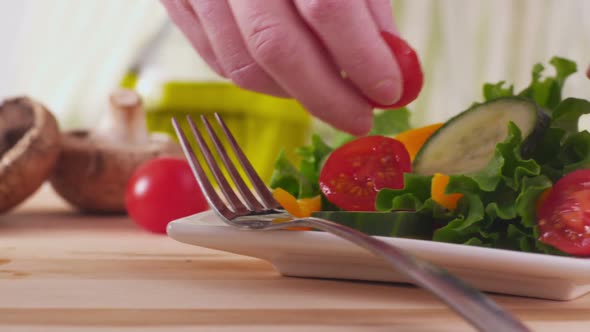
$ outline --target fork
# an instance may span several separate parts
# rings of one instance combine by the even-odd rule
[[[416,258],[401,249],[359,231],[334,222],[314,217],[297,218],[286,212],[274,198],[245,155],[219,114],[214,115],[227,141],[243,170],[257,194],[256,196],[244,180],[212,126],[205,116],[201,115],[201,120],[221,162],[237,188],[236,193],[221,169],[204,137],[189,115],[187,121],[201,153],[225,200],[221,198],[206,174],[191,146],[185,133],[176,118],[171,119],[185,155],[202,190],[212,210],[228,225],[242,230],[253,231],[270,231],[299,226],[310,227],[328,232],[347,240],[367,250],[381,258],[398,272],[437,297],[479,331],[492,332],[530,331],[526,326],[482,293],[446,271],[430,263]]]

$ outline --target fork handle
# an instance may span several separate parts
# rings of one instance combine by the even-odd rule
[[[383,259],[396,270],[410,279],[417,285],[428,290],[444,302],[453,310],[463,317],[474,327],[483,332],[519,332],[530,331],[526,326],[502,308],[491,299],[476,289],[468,285],[445,270],[427,262],[416,258],[402,250],[381,240],[356,230],[334,222],[323,219],[310,217],[295,219],[289,222],[271,225],[276,229],[294,225],[312,227],[331,233],[364,248]]]

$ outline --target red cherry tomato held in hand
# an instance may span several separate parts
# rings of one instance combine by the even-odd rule
[[[388,32],[382,32],[381,35],[392,51],[398,63],[403,81],[403,90],[401,98],[396,103],[389,105],[381,105],[371,101],[371,106],[384,109],[394,109],[403,107],[415,100],[418,96],[423,86],[423,74],[419,59],[416,53],[406,41],[395,35]]]
[[[386,188],[401,189],[404,185],[403,174],[411,171],[411,160],[408,152],[402,143],[392,138],[381,136],[368,136],[359,138],[344,145],[333,151],[326,161],[322,169],[319,180],[320,188],[328,200],[342,209],[350,211],[374,211],[377,192],[381,189]]]
[[[540,241],[555,247],[563,252],[578,256],[590,256],[590,169],[584,169],[567,174],[556,183],[551,190],[539,205],[537,211],[538,226],[541,234]]]
[[[179,158],[162,157],[151,160],[138,168],[128,183],[125,198],[127,212],[134,221],[143,228],[155,233],[165,234],[167,225],[170,221],[204,211],[208,209],[207,201],[202,193],[187,161]]]

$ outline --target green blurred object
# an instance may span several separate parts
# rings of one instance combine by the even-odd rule
[[[120,83],[121,88],[134,89],[138,80],[138,74],[135,72],[129,71],[123,78]]]
[[[191,115],[196,123],[200,125],[199,115],[211,115],[215,112],[219,113],[227,124],[255,168],[265,181],[270,180],[275,160],[282,148],[293,163],[298,161],[294,152],[295,148],[305,144],[308,138],[311,121],[310,117],[300,104],[291,99],[278,98],[242,89],[231,83],[216,77],[207,76],[206,68],[194,67],[196,55],[184,38],[178,35],[169,21],[165,21],[144,44],[139,50],[119,84],[125,88],[137,90],[144,100],[148,130],[154,132],[163,132],[175,137],[171,121],[173,116],[178,118],[187,130],[186,115]]]
[[[265,181],[269,180],[272,173],[275,159],[281,149],[285,149],[290,159],[295,160],[294,150],[305,143],[310,125],[310,118],[303,108],[294,100],[277,98],[244,90],[229,83],[217,82],[182,82],[178,81],[163,84],[161,97],[158,101],[146,103],[147,119],[147,126],[150,131],[164,132],[175,135],[170,121],[173,116],[179,118],[184,127],[189,125],[183,120],[188,115],[192,115],[196,123],[200,125],[199,115],[210,115],[217,111],[223,118],[257,171]]]

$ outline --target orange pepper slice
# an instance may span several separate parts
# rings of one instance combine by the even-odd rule
[[[310,198],[297,199],[292,195],[288,192],[281,188],[278,188],[273,191],[273,196],[282,207],[288,212],[294,216],[299,218],[310,217],[312,213],[321,210],[321,197],[320,195]],[[309,230],[312,228],[306,227],[292,227],[291,230]]]
[[[431,188],[431,196],[434,201],[440,205],[451,211],[457,208],[458,201],[464,196],[459,193],[449,194],[445,193],[446,188],[449,182],[450,178],[449,176],[441,173],[435,173],[432,179]]]
[[[321,210],[321,197],[320,195],[310,198],[297,199],[292,195],[288,192],[281,188],[278,188],[273,191],[273,196],[282,207],[288,212],[294,216],[299,218],[310,217],[312,213]]]
[[[299,199],[298,201],[300,212],[300,216],[303,217],[307,217],[311,216],[313,212],[316,212],[321,210],[321,197],[322,196],[318,195],[311,198],[307,198]]]
[[[438,123],[427,126],[408,130],[401,133],[394,138],[403,143],[409,153],[411,160],[414,160],[415,156],[429,137],[444,124],[442,123]]]
[[[297,216],[300,214],[300,210],[299,205],[296,198],[288,192],[282,188],[278,188],[273,191],[273,196],[275,199],[286,211],[295,216]]]

